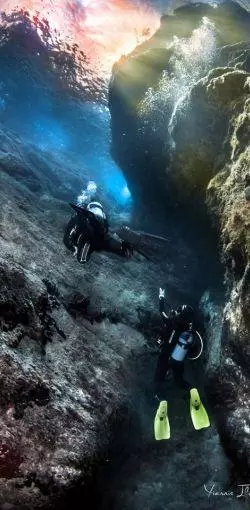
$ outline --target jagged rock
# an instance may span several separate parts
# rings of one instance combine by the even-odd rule
[[[44,306],[44,288],[40,279],[14,265],[10,266],[6,263],[1,265],[1,330],[8,330],[0,335],[2,352],[0,362],[1,393],[0,397],[1,417],[1,452],[0,471],[2,479],[0,501],[18,504],[18,508],[47,508],[80,479],[86,480],[85,463],[87,472],[91,472],[94,457],[100,455],[105,445],[103,433],[108,437],[108,419],[112,410],[116,408],[125,397],[126,393],[122,380],[128,376],[129,362],[124,355],[126,350],[129,359],[131,348],[141,349],[143,345],[143,337],[125,325],[102,326],[98,333],[98,325],[90,332],[87,323],[79,325],[72,320],[62,305],[58,303],[55,314],[56,318],[51,316],[52,326],[59,323],[63,338],[58,335],[59,327],[52,328],[50,322],[44,320],[44,315],[41,310]],[[52,341],[46,347],[46,357],[41,357],[37,342],[46,329],[46,339]],[[15,351],[6,340],[7,332],[13,341],[21,324],[24,330]],[[102,429],[102,436],[97,436],[97,422]],[[53,309],[47,309],[47,299],[45,299],[45,310],[49,315]],[[117,341],[120,347],[117,352]]]
[[[250,69],[249,48],[250,50],[249,42],[240,42],[233,45],[227,45],[222,47],[219,51],[219,60],[222,66],[227,65],[228,67],[232,67],[243,70],[250,73]]]

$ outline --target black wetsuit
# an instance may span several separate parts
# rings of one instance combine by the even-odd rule
[[[174,379],[178,387],[185,388],[189,388],[189,383],[183,379],[184,369],[184,363],[181,361],[177,361],[171,357],[171,355],[180,337],[183,332],[189,332],[193,335],[194,329],[193,317],[185,316],[181,310],[171,310],[168,316],[165,311],[165,301],[163,297],[159,301],[159,305],[160,313],[164,321],[165,330],[164,333],[164,340],[160,348],[160,353],[157,362],[154,379],[156,393],[158,393],[164,382],[167,372],[171,368],[173,372]]]
[[[124,257],[129,256],[129,246],[116,234],[109,233],[109,225],[105,215],[101,218],[96,216],[85,208],[71,204],[76,213],[74,215],[70,220],[66,228],[63,241],[67,248],[74,252],[76,247],[76,254],[78,262],[83,263],[88,262],[93,251],[106,251],[114,253]]]

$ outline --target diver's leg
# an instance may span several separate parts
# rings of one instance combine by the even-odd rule
[[[159,356],[157,362],[154,379],[156,381],[163,382],[165,379],[166,374],[169,368],[170,368],[169,363],[169,359],[172,348],[167,342],[164,342],[161,348]]]
[[[109,235],[108,241],[109,247],[115,253],[122,253],[123,249],[123,242],[119,237],[118,235],[114,234],[113,235]]]
[[[79,263],[84,264],[88,262],[93,251],[93,247],[90,241],[82,234],[81,234],[78,241],[77,246],[77,259]]]
[[[72,217],[69,221],[66,227],[64,234],[63,241],[65,245],[69,250],[73,252],[76,241],[77,233],[77,225],[76,218],[74,217]]]
[[[122,241],[117,234],[109,234],[109,233],[105,235],[105,236],[103,244],[103,250],[119,255],[123,255],[122,251],[123,245]]]
[[[184,372],[184,363],[180,361],[177,361],[173,359],[172,358],[170,362],[173,373],[173,375],[175,382],[179,388],[183,389],[187,389],[187,390],[191,388],[190,384],[183,378]]]
[[[157,362],[154,377],[154,393],[159,396],[161,396],[162,395],[163,387],[168,369],[170,368],[169,361],[170,352],[171,350],[169,344],[165,341],[161,349]]]

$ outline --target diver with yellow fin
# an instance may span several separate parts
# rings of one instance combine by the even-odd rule
[[[180,388],[190,391],[190,415],[195,429],[198,430],[210,426],[209,418],[200,398],[198,390],[190,385],[184,378],[184,360],[189,359],[194,360],[199,358],[203,350],[203,343],[201,335],[197,330],[194,321],[194,309],[189,305],[182,305],[177,310],[173,310],[167,315],[165,311],[165,290],[160,288],[159,293],[159,306],[160,312],[165,324],[166,332],[164,340],[160,342],[160,352],[157,363],[155,374],[155,397],[160,402],[154,421],[154,432],[156,440],[170,439],[170,428],[168,416],[168,403],[163,397],[163,385],[166,376],[171,370],[176,385]]]

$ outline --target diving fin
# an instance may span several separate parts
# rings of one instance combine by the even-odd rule
[[[153,234],[140,231],[134,231],[134,233],[147,238],[161,241],[165,242],[169,242],[170,241],[166,238],[162,236]]]
[[[154,235],[139,231],[132,230],[132,229],[126,226],[121,226],[117,233],[120,238],[124,241],[130,243],[135,251],[136,251],[149,261],[153,262],[158,250],[162,251],[162,241],[167,242],[167,239],[161,236]]]
[[[170,426],[168,416],[168,405],[167,401],[161,401],[157,410],[156,415],[154,421],[154,431],[155,439],[158,440],[165,440],[170,438]]]
[[[210,426],[210,421],[204,406],[203,405],[200,398],[198,390],[196,388],[192,388],[190,391],[190,412],[192,421],[195,429],[198,430],[202,429]]]

